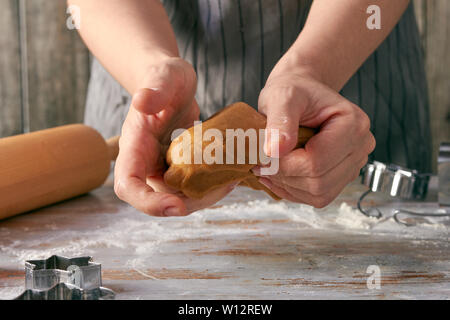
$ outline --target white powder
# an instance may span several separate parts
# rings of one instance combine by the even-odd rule
[[[220,202],[216,208],[203,210],[187,217],[163,219],[150,217],[140,213],[125,204],[118,213],[104,215],[100,224],[87,229],[77,230],[58,229],[56,225],[47,230],[35,233],[33,237],[31,232],[21,233],[20,239],[4,245],[0,248],[0,257],[22,269],[25,260],[46,258],[54,254],[70,256],[87,255],[98,255],[99,248],[107,248],[115,252],[125,252],[129,255],[130,267],[139,270],[139,259],[134,261],[131,259],[142,256],[147,257],[160,250],[162,246],[172,241],[207,238],[211,239],[232,236],[250,236],[263,232],[272,232],[272,220],[285,220],[286,222],[277,224],[277,228],[282,228],[289,232],[297,232],[302,229],[333,230],[343,230],[347,232],[379,234],[386,234],[417,239],[432,237],[448,236],[448,226],[443,224],[423,225],[408,227],[398,224],[390,218],[379,219],[367,217],[346,203],[342,203],[338,208],[334,203],[325,209],[318,210],[306,205],[289,203],[283,201],[277,202],[261,198],[260,193],[237,188],[230,197]],[[244,221],[244,223],[224,224],[219,221]],[[4,238],[10,231],[2,227],[0,232]],[[246,228],[246,220],[258,222]]]
[[[0,299],[5,300],[11,300],[17,297],[22,294],[25,289],[25,288],[21,286],[16,286],[18,287],[6,287],[0,288]]]
[[[368,217],[364,215],[356,209],[354,209],[345,202],[341,204],[338,210],[338,213],[335,220],[336,224],[337,224],[349,229],[366,229],[366,230],[370,229],[379,222],[379,219],[372,217]]]

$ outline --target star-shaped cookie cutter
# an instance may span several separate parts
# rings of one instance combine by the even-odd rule
[[[101,264],[95,263],[92,262],[92,258],[87,256],[85,257],[70,258],[54,255],[49,258],[42,260],[30,260],[25,262],[26,277],[25,282],[26,289],[47,290],[59,283],[66,283],[74,285],[82,289],[87,290],[97,288],[102,286],[101,271]]]
[[[109,289],[101,287],[89,290],[83,290],[76,286],[66,283],[60,283],[47,290],[37,290],[29,289],[24,291],[21,295],[13,300],[109,300],[114,299],[115,295],[113,291]]]
[[[101,287],[88,290],[83,290],[76,286],[70,284],[64,283],[59,283],[47,290],[39,290],[29,289],[23,292],[21,295],[13,300],[107,300],[114,299],[115,295],[113,291],[109,289]]]
[[[16,299],[25,300],[33,300],[34,298],[38,300],[50,299],[63,300],[81,300],[104,299],[114,299],[115,295],[113,291],[102,287],[101,264],[92,262],[92,258],[88,256],[84,257],[68,258],[56,255],[53,255],[47,259],[41,260],[30,260],[25,262],[25,287],[26,291]]]

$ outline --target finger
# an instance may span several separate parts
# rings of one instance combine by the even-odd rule
[[[185,75],[183,68],[168,64],[164,64],[159,66],[153,66],[147,73],[146,77],[141,84],[142,88],[135,93],[132,100],[132,106],[139,111],[145,114],[150,115],[156,114],[163,110],[173,101],[183,85]]]
[[[280,185],[272,180],[272,188],[276,188],[281,189],[297,200],[296,202],[307,204],[312,206],[316,208],[323,208],[330,204],[340,193],[347,183],[343,184],[342,186],[338,186],[334,188],[327,193],[323,195],[317,196],[311,194],[311,193],[296,189],[289,186],[284,185]]]
[[[336,167],[323,175],[318,177],[294,177],[286,176],[281,173],[268,177],[271,181],[275,181],[277,184],[286,185],[290,187],[308,192],[315,196],[318,196],[326,194],[342,181],[347,181],[349,177],[353,177],[355,174],[359,174],[360,170],[365,164],[367,161],[367,155],[360,156],[350,155]]]
[[[331,151],[332,155],[328,155],[326,150],[321,151],[321,148],[327,149],[325,146],[321,146],[317,147],[316,139],[321,139],[321,137],[313,137],[304,149],[298,149],[293,151],[289,154],[281,159],[279,165],[279,173],[284,176],[299,177],[320,177],[340,166],[342,167],[344,160],[353,154],[354,159],[362,159],[370,153],[372,152],[375,147],[375,140],[372,134],[369,132],[367,136],[361,139],[360,146],[347,153],[348,151],[342,150],[342,154],[339,154],[339,150]],[[334,160],[326,158],[330,157],[334,157]]]
[[[227,186],[216,189],[207,194],[204,198],[200,199],[191,199],[186,197],[182,198],[184,202],[188,212],[191,213],[203,209],[210,207],[228,195],[239,183],[234,183]]]
[[[273,179],[273,177],[268,178],[272,186],[272,190],[282,190],[292,198],[296,199],[296,202],[299,202],[311,205],[317,208],[322,208],[332,202],[350,182],[358,178],[359,174],[359,170],[354,169],[348,171],[332,185],[328,189],[315,191],[314,188],[317,188],[313,185],[310,185],[309,190],[302,190]],[[362,167],[365,162],[367,162],[367,156],[363,159],[358,161],[355,167]],[[296,178],[300,180],[304,178]]]
[[[317,177],[322,175],[335,167],[341,162],[350,154],[354,152],[365,152],[364,148],[367,146],[367,138],[371,135],[369,129],[370,125],[370,121],[363,111],[357,111],[346,102],[345,105],[339,108],[340,113],[329,118],[323,125],[319,133],[310,139],[303,149],[296,150],[288,155],[280,161],[280,167],[289,172],[287,175],[294,176],[306,176]]]
[[[279,197],[286,200],[297,203],[304,203],[299,199],[293,196],[289,193],[283,188],[276,185],[266,178],[261,178],[257,180],[264,185],[273,192]]]
[[[147,115],[153,115],[158,113],[164,109],[165,107],[169,105],[172,99],[173,93],[172,87],[164,85],[159,88],[144,88],[137,91],[134,95],[132,101],[132,106],[138,111]]]
[[[262,90],[259,100],[259,111],[267,116],[266,137],[264,149],[267,155],[273,157],[281,157],[293,150],[297,143],[298,137],[298,130],[300,117],[304,103],[293,87],[269,87]],[[272,134],[272,130],[278,131],[278,139]]]
[[[210,207],[228,195],[240,182],[230,183],[232,184],[210,191],[206,196],[201,199],[192,199],[187,197],[180,192],[166,185],[164,181],[163,177],[152,177],[147,179],[148,183],[155,191],[160,192],[175,194],[183,201],[188,213],[192,213],[199,210]]]
[[[175,189],[167,185],[164,181],[164,179],[162,175],[157,175],[159,176],[155,176],[147,177],[147,184],[156,192],[167,193],[174,194],[178,194],[178,195],[182,194],[182,193]]]
[[[161,155],[163,151],[160,143],[148,124],[146,116],[133,109],[130,109],[122,129],[121,137],[119,141],[120,147],[119,155],[121,159],[127,158],[130,161],[123,161],[123,167],[131,167],[131,163],[138,161],[142,165],[146,165],[141,168],[132,169],[136,170],[135,175],[139,172],[139,177],[145,182],[145,175],[156,175],[164,170],[166,165]]]
[[[166,193],[155,193],[153,189],[145,183],[146,161],[144,157],[139,151],[132,148],[129,143],[121,143],[121,151],[118,157],[115,168],[115,192],[120,199],[128,203],[137,209],[147,214],[157,216],[176,216],[187,214],[183,201],[177,196]]]
[[[168,217],[171,216],[184,216],[188,214],[184,206],[183,201],[178,197],[172,194],[155,192],[152,188],[136,177],[127,177],[124,180],[119,178],[115,185],[115,189],[116,193],[120,199],[128,203],[138,210],[152,216]]]
[[[328,193],[324,195],[318,196],[312,195],[311,193],[296,189],[285,185],[281,185],[274,181],[264,178],[264,184],[271,190],[280,197],[293,202],[306,204],[312,206],[316,208],[323,208],[332,202],[340,193],[342,189],[346,184],[341,188],[339,187],[332,190]]]

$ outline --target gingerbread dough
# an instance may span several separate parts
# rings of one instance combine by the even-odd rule
[[[167,152],[166,160],[169,167],[164,176],[165,183],[169,186],[184,193],[188,198],[201,199],[208,193],[217,188],[236,182],[257,190],[263,190],[275,199],[280,200],[274,193],[258,181],[258,177],[253,174],[251,170],[256,164],[252,164],[249,155],[249,144],[247,138],[245,144],[245,162],[237,165],[237,150],[238,144],[236,138],[234,145],[234,164],[226,164],[226,129],[244,129],[242,130],[254,129],[258,132],[266,127],[266,117],[245,103],[239,102],[227,107],[201,124],[203,134],[209,129],[216,129],[222,133],[223,141],[216,142],[223,144],[223,159],[222,164],[213,163],[208,165],[203,160],[201,164],[194,164],[195,148],[201,154],[210,144],[216,141],[212,137],[210,141],[195,136],[195,126],[187,130],[172,142]],[[300,127],[297,148],[303,146],[316,132],[312,129]],[[183,154],[182,150],[190,150],[190,161],[174,161],[174,157],[180,158]],[[258,156],[257,163],[261,164],[259,157],[259,135],[257,135],[258,143]],[[189,160],[189,154],[184,158]]]

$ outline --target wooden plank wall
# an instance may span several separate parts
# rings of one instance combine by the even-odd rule
[[[416,14],[420,31],[425,55],[430,101],[431,125],[433,141],[433,159],[437,159],[440,142],[445,141],[450,142],[450,37],[450,1],[446,0],[414,0],[415,4]],[[435,165],[434,170],[437,170]]]
[[[0,0],[0,93],[0,137],[21,133],[23,130],[22,121],[21,98],[21,80],[20,73],[21,69],[20,56],[19,33],[19,21],[17,18],[19,9],[17,0]]]
[[[69,123],[82,122],[87,86],[89,78],[89,55],[76,30],[69,30],[66,26],[66,1],[60,0],[0,0],[0,137],[57,126]]]
[[[32,0],[34,1],[26,1],[27,39],[28,53],[29,95],[30,130],[33,131],[48,127],[74,122],[81,122],[83,118],[85,98],[89,75],[89,55],[76,30],[69,30],[66,26],[66,1]]]
[[[68,123],[81,122],[84,109],[84,104],[89,75],[89,54],[75,30],[68,30],[66,26],[66,0],[0,0],[0,137],[51,127]],[[434,151],[434,158],[436,158],[439,141],[450,141],[450,53],[450,42],[448,36],[450,32],[450,0],[414,0],[426,58],[426,64],[431,104],[431,116]]]

